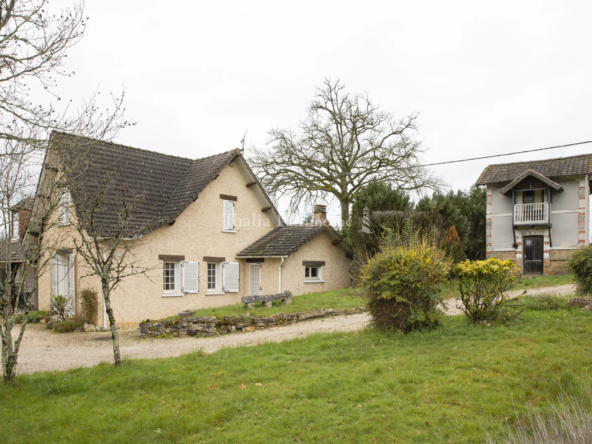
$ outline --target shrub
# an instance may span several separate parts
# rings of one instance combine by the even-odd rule
[[[511,301],[505,294],[512,286],[519,274],[519,270],[511,260],[502,261],[495,258],[491,258],[485,261],[472,261],[468,260],[455,265],[454,272],[458,278],[459,290],[461,295],[462,309],[470,320],[474,322],[493,320],[501,316],[502,320],[509,320],[519,314],[514,308],[507,303]]]
[[[80,292],[81,304],[81,316],[83,320],[91,324],[95,324],[96,320],[95,317],[97,313],[98,301],[98,295],[96,291],[92,289],[84,289]]]
[[[557,296],[547,295],[543,295],[539,296],[528,296],[523,298],[523,303],[526,308],[533,310],[559,310],[568,308],[568,301],[565,299]]]
[[[48,313],[44,311],[33,311],[29,313],[28,318],[28,323],[40,323],[44,317],[46,317]],[[24,314],[17,314],[15,317],[15,322],[18,324],[22,324],[24,320]]]
[[[361,272],[361,285],[365,290],[369,300],[368,305],[374,327],[382,329],[394,329],[404,332],[433,328],[439,325],[443,315],[439,307],[442,302],[440,291],[440,285],[446,278],[450,270],[451,262],[444,251],[436,247],[432,241],[418,241],[416,235],[407,245],[403,245],[387,236],[379,253],[364,266]]]
[[[76,330],[77,326],[75,321],[71,319],[67,319],[60,322],[56,322],[52,323],[52,326],[53,330],[59,333],[63,333],[72,332]]]
[[[69,305],[71,299],[67,296],[60,295],[56,295],[51,297],[50,306],[50,311],[54,314],[58,316],[61,321],[65,321],[67,317],[67,313]]]
[[[592,246],[588,246],[574,251],[569,260],[569,267],[572,273],[573,273],[578,295],[587,295],[592,294]]]

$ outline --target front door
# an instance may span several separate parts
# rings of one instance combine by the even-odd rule
[[[543,275],[543,237],[541,236],[524,237],[524,254],[523,258],[524,270],[524,274],[536,274]]]
[[[261,264],[249,264],[249,296],[257,296],[261,295]]]

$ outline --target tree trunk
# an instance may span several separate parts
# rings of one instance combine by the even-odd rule
[[[341,226],[344,227],[349,225],[350,221],[350,212],[349,203],[348,201],[340,200],[341,210]]]
[[[0,328],[3,328],[2,341],[2,366],[4,381],[5,383],[10,382],[14,382],[16,379],[16,370],[17,362],[16,357],[12,348],[12,324],[10,321],[10,299],[9,299],[3,310],[4,325]]]
[[[107,314],[109,320],[112,337],[114,357],[114,363],[116,367],[122,366],[121,365],[120,350],[117,330],[115,318],[110,303],[110,292],[107,286],[103,286],[103,295]]]

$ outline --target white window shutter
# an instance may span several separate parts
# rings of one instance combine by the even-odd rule
[[[70,203],[71,205],[70,193],[67,191],[62,194],[60,201],[59,219],[60,225],[70,225]]]
[[[235,226],[234,225],[234,205],[235,205],[234,201],[224,200],[224,213],[223,220],[224,218],[223,227],[224,230],[234,230]]]
[[[56,296],[57,294],[57,264],[57,260],[55,256],[54,256],[50,258],[50,269],[51,291],[51,296]]]
[[[183,293],[198,293],[199,285],[199,262],[183,262]]]
[[[228,262],[223,264],[223,292],[239,292],[240,286],[240,268],[238,262],[232,263]]]
[[[71,253],[68,257],[68,296],[70,299],[70,310],[72,314],[75,314],[76,301],[75,282],[75,255]]]

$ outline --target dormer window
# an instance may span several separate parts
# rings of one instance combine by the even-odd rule
[[[70,216],[71,199],[69,191],[65,191],[61,196],[59,204],[59,225],[61,226],[70,225],[71,221]]]

